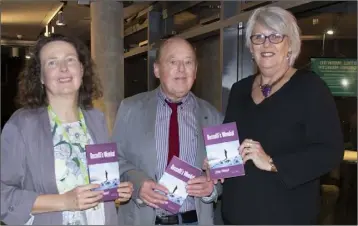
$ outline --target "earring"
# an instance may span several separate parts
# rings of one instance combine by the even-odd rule
[[[291,55],[292,55],[292,51],[289,51],[286,57],[287,60],[289,60]]]

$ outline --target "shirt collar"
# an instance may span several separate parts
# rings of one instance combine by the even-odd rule
[[[163,104],[167,103],[164,101],[172,102],[164,93],[161,86],[159,86],[158,93],[157,91],[159,100],[162,104]],[[185,97],[184,96],[180,102],[182,102],[183,105],[187,103],[192,95],[190,91],[189,92]]]

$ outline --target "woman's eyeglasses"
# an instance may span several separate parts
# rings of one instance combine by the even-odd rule
[[[286,35],[283,35],[275,33],[267,36],[263,34],[259,34],[253,35],[250,36],[250,41],[251,39],[252,44],[256,45],[260,45],[264,43],[266,40],[267,38],[271,43],[276,44],[281,43]]]

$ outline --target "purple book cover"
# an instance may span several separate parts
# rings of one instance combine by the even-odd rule
[[[180,208],[188,195],[186,189],[187,181],[193,178],[201,175],[202,173],[201,169],[197,168],[182,160],[175,156],[174,156],[167,167],[163,175],[160,179],[158,183],[166,187],[170,191],[167,195],[168,199],[168,204],[161,204],[158,206],[174,214],[178,213]]]
[[[210,167],[210,174],[212,179],[226,178],[245,175],[245,172],[242,158],[239,154],[238,149],[240,145],[236,123],[233,122],[220,125],[203,128],[203,132],[204,140],[206,148],[208,160]]]
[[[88,169],[89,177],[89,182],[95,184],[100,184],[101,186],[94,190],[104,190],[104,194],[103,201],[112,201],[118,198],[117,188],[120,182],[119,167],[117,153],[117,148],[116,143],[103,143],[105,144],[100,144],[86,145],[86,153]]]

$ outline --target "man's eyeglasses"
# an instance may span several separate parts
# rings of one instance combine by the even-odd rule
[[[266,40],[267,38],[271,43],[276,44],[281,43],[286,35],[283,35],[275,33],[267,36],[263,34],[259,34],[253,35],[250,36],[250,41],[251,39],[252,44],[256,45],[260,45],[264,43]]]

